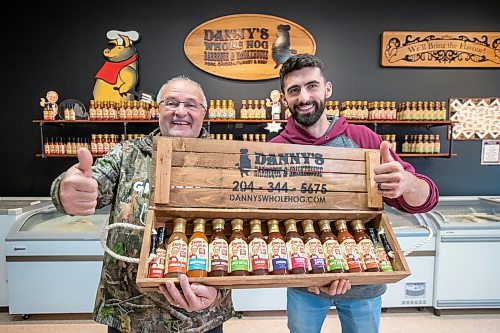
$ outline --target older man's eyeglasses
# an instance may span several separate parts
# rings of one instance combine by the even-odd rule
[[[162,105],[169,111],[173,111],[177,110],[180,106],[182,103],[186,109],[193,112],[197,111],[201,109],[205,109],[205,108],[202,104],[192,100],[183,101],[179,101],[172,99],[167,99],[165,100],[160,102],[159,105],[162,106]]]

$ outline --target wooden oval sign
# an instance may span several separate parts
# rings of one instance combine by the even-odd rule
[[[294,22],[274,16],[259,14],[236,14],[217,18],[203,23],[190,32],[184,43],[184,51],[189,60],[197,67],[211,74],[226,78],[242,80],[260,80],[278,78],[280,66],[292,55],[302,53],[315,54],[316,46],[314,39],[308,31]]]

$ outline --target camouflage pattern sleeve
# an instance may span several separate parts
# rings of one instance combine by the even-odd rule
[[[92,177],[98,182],[98,191],[97,204],[96,208],[101,208],[110,204],[113,202],[119,180],[121,164],[122,164],[123,144],[122,142],[116,146],[104,156],[96,160],[92,168],[93,173]]]

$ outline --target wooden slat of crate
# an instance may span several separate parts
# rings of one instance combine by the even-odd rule
[[[182,207],[203,208],[207,207],[214,208],[225,206],[229,208],[235,207],[242,208],[283,209],[358,209],[356,210],[370,209],[367,205],[368,199],[367,193],[344,192],[328,192],[320,197],[309,197],[301,195],[297,197],[292,197],[287,193],[269,195],[268,191],[262,190],[255,191],[251,194],[234,192],[228,189],[188,188],[172,188],[170,194],[169,206],[174,207]],[[234,201],[228,201],[227,198],[234,198]]]
[[[212,169],[208,170],[203,168],[185,167],[172,167],[171,172],[171,180],[170,185],[173,187],[183,186],[188,187],[198,186],[204,188],[231,189],[235,187],[234,182],[238,182],[242,179],[239,170],[233,169]],[[326,183],[328,192],[340,192],[351,191],[366,192],[366,175],[346,174],[322,173],[322,177],[307,176],[297,177],[294,178],[294,183]],[[256,189],[268,190],[270,188],[269,183],[271,179],[254,177],[252,186]],[[286,181],[286,179],[274,178],[275,182],[281,181]]]
[[[248,149],[251,155],[253,150],[266,155],[279,153],[292,153],[299,152],[303,153],[322,154],[326,158],[330,158],[340,160],[352,160],[365,161],[365,151],[372,151],[367,149],[351,148],[336,148],[324,146],[302,145],[271,143],[266,143],[243,141],[206,140],[202,139],[177,138],[155,137],[155,141],[172,140],[172,148],[174,151],[232,154],[240,154],[240,149]]]
[[[201,167],[216,168],[233,169],[240,170],[233,161],[223,158],[227,154],[214,153],[184,152],[177,152],[172,158],[172,167]],[[342,164],[336,163],[336,160],[326,158],[323,166],[327,172],[354,174],[365,174],[366,171],[365,166],[365,160],[350,160],[350,164]],[[248,155],[251,158],[256,155]],[[257,169],[249,169],[253,171]]]
[[[268,210],[252,208],[251,209],[227,208],[205,208],[202,212],[189,208],[182,208],[162,206],[150,207],[154,212],[156,217],[156,221],[164,221],[175,217],[196,218],[203,214],[203,218],[210,219],[220,218],[227,219],[235,218],[248,219],[253,219],[253,218],[265,220],[270,219],[286,220],[291,218],[299,220],[311,218],[313,215],[315,219],[331,219],[340,216],[348,220],[356,219],[360,219],[365,222],[380,215],[380,211],[363,211],[341,210],[300,210],[296,209],[282,210]]]
[[[279,276],[273,275],[239,277],[235,276],[219,277],[195,278],[188,278],[191,283],[195,282],[220,288],[228,288],[232,289],[249,288],[294,287],[306,287],[315,285],[322,286],[330,284],[333,281],[340,279],[348,279],[352,285],[393,283],[401,280],[411,274],[410,270],[405,258],[402,253],[391,226],[385,214],[379,212],[378,227],[382,226],[386,232],[387,238],[395,254],[396,258],[392,262],[395,272],[383,272],[341,273],[312,274],[294,275],[283,275]],[[137,283],[141,290],[146,291],[158,290],[158,286],[168,281],[178,282],[177,278],[170,278],[152,279],[147,277],[148,265],[146,260],[149,254],[150,237],[144,237],[143,246],[141,252],[141,261],[138,272],[137,279]],[[154,222],[158,217],[155,210],[149,210],[146,224],[145,235],[150,235]],[[342,217],[334,212],[330,216],[331,219]],[[310,218],[318,218],[310,216]]]

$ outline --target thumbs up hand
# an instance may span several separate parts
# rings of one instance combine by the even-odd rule
[[[387,198],[397,198],[406,193],[412,192],[415,188],[414,184],[419,179],[412,174],[404,170],[403,166],[392,157],[390,149],[390,143],[386,141],[383,141],[380,146],[381,164],[373,169],[375,174],[374,179],[378,184],[378,193]]]
[[[78,163],[68,169],[60,184],[59,195],[61,203],[67,214],[74,215],[90,215],[94,213],[97,204],[98,186],[97,181],[92,178],[92,170],[93,158],[89,150],[85,148],[80,148],[77,153]]]

